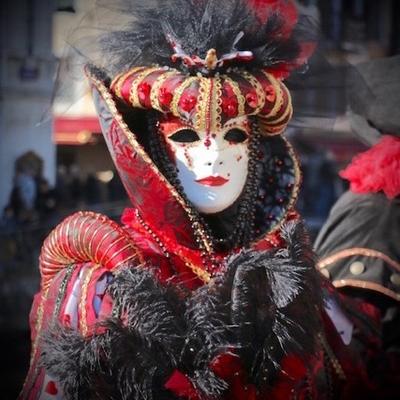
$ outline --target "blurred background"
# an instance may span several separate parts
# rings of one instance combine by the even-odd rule
[[[94,0],[2,0],[0,8],[0,273],[0,336],[2,341],[1,384],[1,399],[14,399],[17,395],[28,367],[30,348],[28,318],[32,297],[39,289],[38,257],[42,241],[53,227],[65,216],[75,211],[88,209],[106,214],[117,220],[128,202],[105,145],[81,68],[64,75],[83,78],[62,83],[64,88],[53,102],[54,80],[59,63],[71,55],[65,51],[66,39],[94,4]],[[320,45],[325,56],[335,68],[375,58],[398,54],[400,50],[400,0],[304,0],[298,2],[299,7],[318,23],[324,38]],[[338,177],[338,171],[350,161],[353,155],[366,147],[351,133],[345,114],[339,116],[332,127],[308,130],[291,127],[288,133],[301,159],[304,178],[298,206],[314,236],[327,217],[330,207],[346,188],[345,182]],[[344,98],[343,93],[333,98],[327,94],[324,98],[334,110]]]

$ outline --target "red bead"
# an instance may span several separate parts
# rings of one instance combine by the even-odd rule
[[[196,96],[188,95],[187,96],[183,95],[180,100],[179,102],[180,108],[182,108],[184,111],[189,112],[194,108],[197,102]]]
[[[145,102],[149,95],[151,90],[151,85],[146,82],[142,82],[142,83],[138,85],[138,95],[139,99],[141,102]]]
[[[159,101],[161,105],[167,106],[171,103],[173,96],[166,88],[161,88],[159,94]]]
[[[236,99],[232,97],[226,97],[222,99],[222,109],[224,113],[225,114],[229,117],[233,117],[237,116],[238,109],[237,111],[237,109],[238,107]]]
[[[246,101],[249,106],[253,108],[256,108],[258,104],[258,99],[256,93],[252,92],[253,93],[248,93],[246,96]]]
[[[46,393],[50,394],[51,395],[56,395],[58,392],[58,390],[54,381],[50,381],[47,383],[46,390],[45,388]]]

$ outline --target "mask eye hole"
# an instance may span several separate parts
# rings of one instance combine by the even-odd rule
[[[243,130],[238,128],[234,128],[232,129],[231,129],[225,134],[224,139],[232,143],[241,143],[245,142],[248,138],[248,134]]]
[[[190,129],[183,129],[174,133],[167,138],[175,142],[182,143],[192,143],[197,141],[201,139],[200,138],[196,132],[194,130]]]

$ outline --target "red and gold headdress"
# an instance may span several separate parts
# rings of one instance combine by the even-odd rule
[[[141,25],[131,34],[120,32],[115,33],[112,48],[118,41],[121,48],[125,39],[133,43],[134,35],[143,42],[137,66],[131,62],[130,67],[115,77],[110,87],[113,93],[132,107],[157,110],[184,119],[196,129],[218,129],[229,119],[242,116],[257,116],[262,133],[268,136],[282,133],[293,115],[291,95],[283,82],[293,69],[304,63],[312,48],[306,41],[301,43],[294,33],[298,17],[296,9],[291,0],[263,0],[233,1],[220,12],[215,1],[205,0],[189,1],[173,0],[177,15],[173,15],[174,9],[170,4],[164,14],[141,17]],[[144,27],[146,23],[155,25],[152,29]],[[195,10],[183,10],[192,4]],[[184,26],[185,15],[190,11],[186,19],[188,26]],[[144,31],[149,37],[146,42]],[[199,13],[197,22],[195,12]],[[205,22],[205,14],[209,20]],[[209,7],[215,8],[210,12]]]
[[[211,130],[220,128],[227,120],[237,117],[248,115],[257,115],[264,132],[269,135],[281,133],[286,126],[292,115],[292,106],[289,92],[285,85],[271,74],[262,70],[253,73],[238,69],[219,76],[210,77],[198,76],[189,76],[175,69],[158,67],[137,67],[117,77],[111,87],[115,94],[133,107],[153,109],[190,121],[194,128],[201,130],[209,126]]]

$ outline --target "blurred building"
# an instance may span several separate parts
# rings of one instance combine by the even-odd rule
[[[95,177],[103,183],[108,183],[114,175],[114,166],[101,133],[101,129],[92,100],[89,86],[84,74],[84,65],[88,60],[80,57],[79,52],[75,51],[75,44],[79,47],[84,43],[84,50],[89,51],[88,47],[92,48],[95,44],[88,36],[88,31],[86,27],[92,24],[98,10],[94,6],[95,0],[77,0],[73,1],[63,0],[64,6],[59,8],[54,16],[53,33],[53,50],[59,62],[59,68],[58,85],[53,109],[54,119],[53,140],[57,147],[57,164],[71,179],[71,175],[79,175],[79,179],[84,182],[90,177]]]
[[[52,53],[52,19],[53,13],[56,8],[56,0],[3,0],[0,9],[0,141],[0,214],[9,200],[13,184],[14,172],[14,164],[18,157],[29,151],[36,153],[44,162],[43,175],[52,184],[55,178],[55,146],[51,139],[52,135],[52,115],[50,107],[50,102],[53,86],[53,77],[55,69],[55,59]]]

